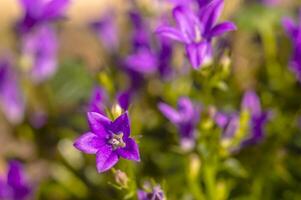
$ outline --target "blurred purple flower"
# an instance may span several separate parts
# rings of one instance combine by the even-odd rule
[[[180,99],[179,97],[177,109],[175,109],[168,105],[164,103],[159,103],[158,108],[159,106],[159,109],[165,117],[169,119],[178,129],[180,133],[181,139],[181,146],[185,149],[190,149],[194,146],[195,140],[195,130],[196,126],[199,121],[200,117],[200,109],[198,106],[194,105],[192,101],[189,98],[185,97],[181,97]]]
[[[50,78],[56,72],[57,68],[57,58],[58,44],[57,37],[55,32],[52,28],[47,26],[43,26],[33,32],[26,34],[24,33],[22,50],[23,54],[23,67],[28,70],[31,78],[34,82],[39,83]]]
[[[301,81],[301,9],[299,12],[299,22],[295,23],[293,19],[285,17],[283,20],[283,26],[286,31],[292,42],[293,50],[293,54],[291,58],[290,64],[290,68],[295,74],[300,83]]]
[[[59,19],[64,17],[64,14],[69,3],[69,0],[20,0],[22,7],[24,13],[22,19],[19,21],[18,26],[18,30],[22,33],[26,33],[30,31],[34,28],[40,25],[47,23],[53,22]]]
[[[20,163],[16,161],[11,161],[9,165],[6,182],[5,180],[0,178],[0,199],[9,200],[24,200],[28,198],[32,190],[29,184],[26,180],[24,172],[22,167]]]
[[[160,26],[156,31],[157,34],[161,35],[180,42],[185,44],[186,52],[192,65],[194,69],[200,68],[204,63],[212,58],[212,48],[211,44],[212,38],[220,36],[225,33],[231,31],[236,30],[236,26],[231,22],[225,22],[215,25],[217,20],[221,13],[224,4],[223,0],[213,0],[209,3],[204,3],[204,7],[200,9],[199,15],[195,13],[192,9],[186,6],[180,5],[176,6],[173,10],[173,16],[176,22],[178,27],[176,28],[168,26]]]
[[[99,39],[103,44],[106,49],[112,52],[116,52],[119,46],[118,30],[116,22],[116,17],[112,13],[111,9],[110,11],[104,14],[99,20],[92,23],[91,26],[91,27],[97,35]]]
[[[254,91],[247,91],[244,95],[242,102],[242,110],[247,110],[245,111],[249,112],[251,118],[250,121],[251,134],[242,142],[242,146],[253,144],[255,144],[263,140],[264,134],[264,127],[269,117],[269,113],[267,112],[263,112],[261,109],[260,101],[258,96],[257,95]]]
[[[151,74],[158,73],[163,77],[166,77],[169,73],[171,68],[170,66],[172,55],[172,47],[170,42],[162,40],[162,38],[159,38],[158,43],[153,43],[152,36],[151,38],[149,27],[146,21],[142,17],[139,12],[132,11],[130,14],[130,18],[133,25],[132,42],[133,48],[133,52],[128,56],[124,59],[124,64],[131,74],[133,79],[132,80],[133,84],[138,84],[135,82],[144,79],[138,76],[141,75],[147,75]]]
[[[261,109],[260,101],[258,97],[254,91],[247,91],[244,95],[241,105],[241,111],[245,111],[249,113],[250,117],[249,123],[250,131],[246,138],[241,142],[240,146],[242,147],[260,142],[264,136],[264,127],[269,117],[269,112],[263,112]],[[220,112],[217,112],[214,117],[215,122],[219,127],[223,129],[223,138],[233,138],[236,132],[239,127],[239,113],[234,113],[228,114]]]
[[[268,6],[272,6],[279,5],[281,1],[279,0],[263,0],[263,3]]]
[[[140,161],[140,158],[138,146],[134,140],[130,136],[130,125],[127,112],[118,117],[116,120],[112,121],[103,115],[93,112],[89,112],[87,116],[90,127],[90,132],[85,133],[75,141],[74,146],[79,150],[85,153],[90,154],[96,154],[96,161],[97,169],[99,173],[106,171],[113,167],[118,161],[120,157],[124,158],[129,160]]]
[[[21,92],[17,78],[17,74],[14,72],[10,63],[8,60],[1,60],[0,63],[0,105],[2,110],[6,117],[11,123],[16,124],[20,123],[23,119],[24,115],[25,105],[24,99]]]
[[[165,199],[164,194],[160,186],[155,186],[152,191],[153,192],[148,192],[150,193],[143,191],[145,190],[138,190],[137,194],[138,198],[138,200],[163,200]]]

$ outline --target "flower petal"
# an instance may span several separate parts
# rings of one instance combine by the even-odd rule
[[[112,147],[108,145],[103,145],[99,150],[96,155],[96,164],[98,172],[101,173],[106,171],[113,167],[118,161],[118,155],[113,151]]]
[[[108,136],[107,131],[107,127],[110,125],[111,121],[106,117],[105,116],[95,112],[88,112],[87,114],[88,122],[92,132],[96,134],[100,137],[105,138]]]
[[[224,1],[222,0],[212,0],[206,7],[203,11],[203,14],[201,14],[201,21],[205,23],[205,27],[206,33],[211,30],[212,26],[216,23],[217,20],[220,16],[223,9],[224,3]]]
[[[74,146],[79,150],[85,153],[90,154],[96,154],[100,147],[101,148],[104,144],[105,146],[105,140],[103,140],[95,134],[90,132],[89,132],[87,133],[86,133],[81,136],[75,141]]]
[[[164,103],[159,103],[158,107],[162,114],[167,118],[173,123],[176,124],[180,122],[181,121],[181,117],[177,110],[176,110],[170,106]]]
[[[294,39],[297,38],[298,32],[298,30],[294,21],[290,18],[285,17],[284,19],[283,17],[282,24],[285,30],[290,37]]]
[[[128,110],[128,109],[130,102],[131,98],[131,94],[130,90],[125,91],[121,92],[117,95],[118,103],[123,110]]]
[[[140,161],[140,157],[138,145],[136,143],[132,138],[128,138],[126,142],[126,146],[125,148],[121,148],[117,150],[118,155],[124,158],[129,160]]]
[[[189,58],[191,64],[194,69],[197,69],[201,67],[202,65],[206,60],[206,59],[210,59],[210,54],[209,56],[208,52],[210,48],[210,44],[207,42],[202,42],[197,44],[195,43],[191,43],[193,44],[186,45],[186,51]]]
[[[128,113],[126,112],[121,115],[111,124],[110,129],[113,133],[118,134],[116,133],[122,132],[124,134],[123,137],[124,138],[128,138],[130,134],[130,125],[128,115]]]
[[[199,20],[196,15],[192,14],[194,13],[186,7],[184,6],[178,6],[173,9],[173,15],[182,33],[182,37],[185,39],[186,43],[192,42],[193,41],[197,38],[197,34],[201,34],[203,32],[203,28],[201,25]],[[199,33],[195,32],[198,31],[199,31]]]
[[[184,42],[185,39],[183,37],[181,33],[182,32],[180,32],[176,29],[172,27],[164,26],[160,26],[162,27],[157,28],[156,33],[162,36],[175,40],[180,42]]]
[[[209,35],[211,36],[209,37],[214,37],[219,36],[227,32],[232,31],[237,29],[236,25],[234,23],[230,22],[224,22],[222,23],[217,25],[211,30]]]

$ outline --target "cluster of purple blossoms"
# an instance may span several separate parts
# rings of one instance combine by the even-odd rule
[[[9,165],[9,168],[7,173],[7,177],[0,177],[0,199],[7,200],[23,200],[28,199],[31,193],[31,189],[30,185],[27,181],[22,167],[20,163],[16,161],[11,161]]]
[[[301,11],[299,11],[299,22],[297,22],[295,23],[293,19],[287,17],[283,19],[283,25],[286,31],[292,42],[293,50],[293,54],[290,63],[290,67],[292,71],[296,74],[297,79],[301,82]]]
[[[244,95],[241,105],[241,112],[247,112],[249,116],[249,133],[246,138],[243,139],[240,144],[240,147],[248,146],[249,145],[256,144],[262,141],[264,137],[264,127],[269,117],[269,112],[263,112],[261,108],[260,101],[258,97],[254,91],[247,91]],[[240,124],[239,113],[234,113],[228,114],[220,112],[217,112],[214,117],[215,122],[219,127],[223,129],[223,135],[222,135],[224,139],[232,139],[236,134]]]
[[[207,62],[211,60],[213,55],[211,42],[212,43],[212,38],[220,36],[225,33],[231,31],[236,30],[236,26],[231,22],[224,22],[216,25],[216,23],[221,14],[223,8],[224,2],[223,0],[214,0],[210,1],[198,1],[199,7],[198,12],[195,12],[190,6],[186,6],[182,4],[177,5],[173,10],[173,16],[177,24],[176,28],[168,26],[161,26],[155,31],[160,35],[175,40],[184,44],[185,45],[186,53],[188,57],[193,68],[197,69]]]
[[[130,124],[127,110],[123,113],[113,121],[105,116],[105,95],[104,91],[99,88],[96,88],[92,97],[87,115],[88,123],[90,127],[90,131],[86,133],[81,136],[75,141],[74,146],[79,150],[85,153],[90,154],[96,154],[96,161],[97,169],[99,173],[106,171],[113,167],[118,161],[120,157],[124,158],[129,160],[140,161],[140,156],[138,146],[134,140],[130,136]],[[123,108],[127,108],[128,104],[127,93],[122,94],[118,95],[120,104]]]
[[[177,109],[172,108],[172,107],[164,103],[161,103],[158,105],[159,109],[165,117],[169,119],[177,128],[180,134],[180,142],[183,149],[186,150],[190,149],[194,147],[195,139],[195,130],[196,126],[200,119],[200,108],[199,106],[194,104],[188,97],[181,97],[178,101]]]
[[[13,69],[10,62],[6,59],[2,59],[1,61],[0,59],[0,105],[3,112],[10,123],[16,124],[20,123],[23,119],[25,107],[25,102],[22,94],[20,88],[17,77],[17,75]]]

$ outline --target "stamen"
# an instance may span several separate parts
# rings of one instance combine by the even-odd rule
[[[108,141],[110,145],[111,144],[113,148],[113,150],[115,150],[120,147],[123,148],[126,146],[126,145],[123,140],[123,133],[118,133],[120,134],[113,134],[113,137]]]

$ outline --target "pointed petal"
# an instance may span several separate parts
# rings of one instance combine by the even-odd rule
[[[191,64],[194,69],[197,69],[201,67],[202,65],[206,60],[207,58],[208,60],[210,56],[208,54],[208,49],[210,49],[210,44],[206,42],[202,42],[198,44],[193,43],[188,45],[186,45],[186,51],[189,58]]]
[[[96,155],[96,164],[98,172],[101,173],[106,171],[113,167],[118,161],[118,155],[113,151],[112,147],[108,145],[103,145],[99,150]]]
[[[159,103],[158,107],[162,114],[167,118],[173,123],[176,124],[180,122],[181,118],[181,117],[177,110],[176,110],[170,106],[164,103]]]
[[[201,26],[199,21],[196,15],[192,14],[194,13],[186,7],[184,6],[178,6],[173,9],[173,15],[182,33],[183,40],[184,38],[186,42],[187,43],[191,42],[195,40],[197,36],[196,30],[197,30],[201,33],[198,34],[201,34],[203,30],[202,26]]]
[[[182,32],[180,32],[176,29],[172,27],[164,26],[160,26],[162,27],[157,28],[156,33],[162,36],[175,40],[180,42],[184,42],[185,39],[183,37],[181,33]]]
[[[84,134],[78,138],[76,140],[74,143],[74,147],[75,147],[79,150],[85,153],[90,154],[96,154],[100,147],[101,148],[104,144],[105,146],[105,140],[102,139],[95,134],[90,132]]]
[[[121,148],[117,150],[118,155],[124,158],[129,160],[140,161],[140,157],[138,145],[136,143],[132,138],[128,138],[126,142],[126,146],[125,148]]]
[[[117,95],[118,103],[123,110],[128,110],[129,104],[130,104],[131,96],[130,90],[126,90],[128,91],[121,92]]]
[[[236,25],[234,23],[230,22],[224,22],[222,23],[217,25],[211,30],[209,35],[211,36],[209,37],[214,37],[219,36],[227,32],[232,31],[237,29]]]
[[[90,126],[91,132],[98,135],[99,137],[106,138],[108,135],[107,131],[107,127],[110,125],[111,121],[106,117],[105,116],[95,112],[88,112],[87,114],[88,122]]]
[[[224,4],[224,1],[222,0],[212,0],[204,10],[204,14],[202,14],[201,18],[202,20],[205,24],[205,28],[206,32],[211,30],[212,27],[216,22],[220,16],[222,12]]]
[[[128,115],[128,113],[126,112],[121,115],[111,124],[110,129],[113,133],[118,134],[116,133],[122,132],[124,134],[123,137],[124,138],[128,138],[130,134],[130,125]]]

